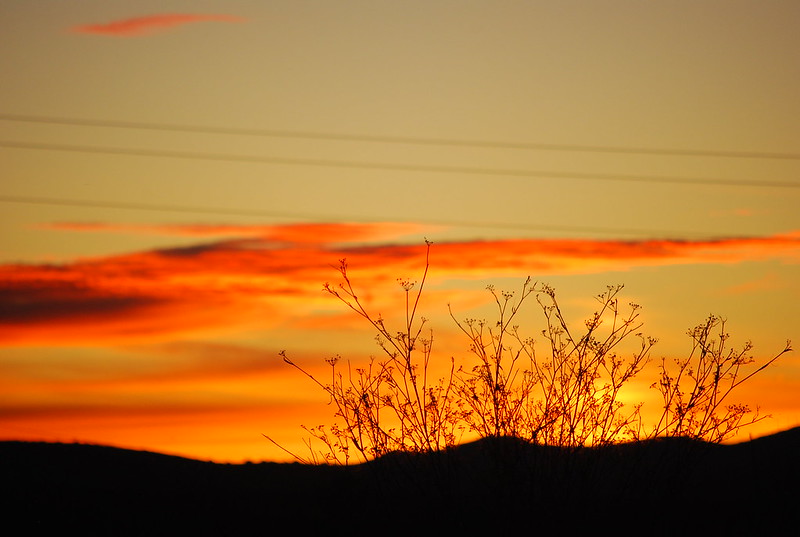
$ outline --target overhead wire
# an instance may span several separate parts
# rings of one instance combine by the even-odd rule
[[[19,149],[85,153],[214,161],[272,164],[277,165],[306,166],[389,171],[437,173],[472,175],[588,180],[678,184],[695,186],[700,185],[735,187],[783,188],[800,188],[800,182],[768,180],[737,180],[717,178],[603,174],[536,170],[426,165],[317,159],[293,158],[201,152],[193,152],[131,148],[28,142],[19,142],[0,140],[0,147]]]
[[[87,200],[34,196],[20,196],[0,195],[0,203],[9,203],[121,210],[147,211],[277,219],[322,222],[354,222],[395,221],[408,220],[408,217],[394,218],[389,215],[383,215],[379,218],[362,216],[291,212],[236,209],[221,207],[110,201],[106,200]],[[573,233],[589,233],[622,236],[639,236],[686,237],[705,238],[710,240],[719,237],[713,234],[672,230],[638,229],[630,229],[595,226],[577,226],[529,224],[489,221],[470,221],[447,219],[413,218],[416,223],[436,226],[534,231],[566,232]]]
[[[186,159],[270,164],[279,165],[329,167],[339,168],[497,176],[614,181],[743,187],[800,188],[800,182],[768,180],[738,180],[711,178],[586,173],[475,167],[471,166],[445,166],[281,157],[126,148],[0,140],[0,147],[19,149]],[[564,151],[577,151],[740,158],[799,159],[800,154],[788,153],[695,150],[575,145],[518,143],[411,137],[401,137],[332,133],[233,128],[112,120],[85,119],[4,113],[0,112],[0,120],[32,123],[129,129],[138,129],[216,134],[321,139],[402,144],[465,146],[474,147],[520,149],[542,149]]]
[[[800,160],[800,153],[780,152],[744,151],[616,146],[495,141],[446,138],[433,138],[413,136],[398,136],[363,134],[349,134],[332,132],[220,127],[169,123],[153,123],[133,121],[75,118],[4,113],[0,112],[0,120],[32,123],[147,130],[283,138],[347,141],[393,144],[440,146],[574,152],[587,152],[679,156],[760,159]]]
[[[738,187],[800,188],[800,182],[767,180],[763,181],[710,178],[583,173],[535,170],[406,164],[322,159],[293,158],[202,152],[193,152],[115,147],[9,141],[0,140],[0,147],[12,149],[71,152],[182,159],[375,170],[480,175],[652,183]],[[402,144],[538,150],[600,152],[608,153],[771,159],[800,159],[800,154],[789,153],[696,150],[480,141],[410,137],[338,134],[334,133],[231,128],[107,120],[67,118],[0,113],[0,120],[63,125],[235,135]],[[220,215],[288,219],[362,221],[371,219],[349,216],[292,213],[178,205],[84,200],[46,197],[0,195],[0,203],[17,203]],[[437,219],[415,220],[424,224],[466,227],[634,235],[688,235],[685,231],[627,229],[592,226],[557,226],[516,224],[508,222],[481,222]],[[709,234],[689,233],[708,238]]]

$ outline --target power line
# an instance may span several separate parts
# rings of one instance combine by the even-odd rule
[[[323,222],[341,221],[358,222],[375,222],[376,218],[335,215],[309,214],[269,211],[235,209],[219,207],[123,202],[103,200],[87,200],[29,196],[0,195],[0,203],[7,203],[105,209],[180,213],[296,220]],[[534,231],[545,231],[579,233],[591,233],[611,235],[643,235],[648,237],[659,236],[691,236],[712,239],[708,234],[688,233],[684,231],[611,228],[595,226],[561,226],[516,224],[508,222],[485,222],[437,219],[416,219],[412,221],[423,224],[465,228],[463,227]],[[380,220],[389,221],[402,221],[408,218],[394,219],[384,216]]]
[[[113,128],[230,135],[360,142],[415,145],[463,147],[571,152],[583,152],[675,156],[759,159],[800,160],[800,153],[747,151],[703,150],[569,144],[558,144],[435,138],[348,134],[340,133],[260,129],[232,128],[177,124],[71,118],[0,113],[0,120],[34,123]]]
[[[99,154],[215,161],[254,163],[282,165],[393,171],[495,176],[608,181],[679,184],[693,186],[704,185],[711,186],[777,188],[800,188],[800,182],[767,180],[763,181],[746,180],[742,181],[716,178],[687,178],[663,176],[642,176],[530,170],[405,164],[314,159],[306,159],[244,155],[158,150],[26,142],[0,141],[0,147],[19,149],[90,153]]]

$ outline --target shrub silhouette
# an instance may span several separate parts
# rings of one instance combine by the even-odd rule
[[[671,363],[663,358],[659,367],[659,380],[650,386],[659,390],[664,401],[664,411],[652,434],[668,436],[683,436],[718,443],[730,438],[741,428],[759,421],[767,417],[759,414],[758,409],[754,412],[746,405],[728,402],[728,396],[740,385],[773,363],[783,354],[791,350],[791,343],[787,341],[785,349],[752,371],[746,372],[743,368],[755,363],[755,359],[748,354],[754,345],[748,340],[741,349],[728,349],[726,345],[729,335],[725,330],[725,320],[713,315],[687,332],[694,344],[688,358],[675,360]],[[713,335],[718,329],[717,340]]]
[[[624,435],[638,437],[639,405],[627,414],[619,395],[624,386],[640,372],[655,341],[639,333],[639,305],[631,304],[627,315],[620,310],[617,296],[622,286],[610,287],[596,298],[601,307],[585,322],[585,332],[578,334],[568,326],[552,287],[532,283],[528,277],[516,302],[510,292],[497,293],[492,285],[487,288],[494,298],[498,311],[498,320],[492,324],[482,320],[468,319],[460,323],[451,312],[451,316],[468,339],[470,350],[479,360],[469,372],[458,371],[457,393],[468,408],[463,415],[470,429],[482,436],[514,436],[536,443],[565,447],[606,445]],[[534,339],[522,335],[513,321],[524,302],[531,294],[535,295],[547,323],[542,335],[549,345],[549,354],[544,358],[537,356]],[[621,358],[615,349],[632,334],[640,339],[640,345],[629,358]],[[606,323],[609,329],[602,331]]]
[[[395,451],[410,452],[435,452],[455,444],[457,432],[464,418],[455,403],[453,366],[449,377],[434,382],[428,378],[433,341],[433,331],[423,332],[428,319],[416,316],[429,265],[430,242],[426,242],[427,247],[425,269],[420,283],[415,293],[416,282],[397,280],[405,295],[405,321],[401,329],[393,332],[380,315],[374,316],[364,308],[348,276],[346,260],[342,259],[338,269],[343,280],[337,287],[326,283],[323,289],[366,320],[377,332],[376,340],[384,355],[384,359],[371,358],[366,366],[353,369],[348,361],[346,378],[338,368],[341,360],[338,355],[326,360],[331,368],[331,383],[323,383],[289,359],[285,351],[280,353],[285,362],[306,374],[329,395],[336,408],[335,414],[343,423],[335,423],[328,429],[322,426],[305,429],[315,438],[321,441],[325,447],[323,451],[312,451],[312,461],[341,462],[347,464],[354,455],[364,462]]]
[[[580,330],[569,327],[552,287],[525,279],[519,295],[487,286],[497,308],[497,321],[457,318],[448,304],[451,318],[467,339],[472,365],[455,367],[455,358],[449,358],[449,373],[436,380],[429,379],[434,339],[426,319],[417,313],[428,272],[431,243],[426,240],[426,259],[421,281],[398,280],[405,296],[404,319],[399,330],[388,327],[385,319],[366,310],[348,276],[346,259],[341,260],[338,268],[342,281],[336,286],[326,283],[323,289],[364,319],[376,330],[382,358],[373,357],[363,366],[354,368],[348,360],[345,373],[340,355],[326,360],[331,369],[331,382],[323,382],[291,360],[285,350],[279,353],[286,363],[302,372],[327,393],[336,409],[332,426],[302,427],[324,446],[318,450],[307,440],[311,458],[296,457],[300,462],[343,464],[368,461],[394,452],[431,453],[449,449],[465,435],[481,437],[512,437],[530,443],[571,449],[670,436],[720,443],[736,434],[740,429],[767,417],[728,400],[735,389],[791,350],[790,340],[782,351],[751,371],[745,369],[755,363],[749,342],[740,350],[726,349],[725,321],[715,315],[688,332],[694,344],[688,357],[670,362],[663,358],[658,366],[658,379],[650,387],[658,390],[663,400],[662,412],[654,425],[644,425],[640,402],[629,408],[622,399],[624,389],[645,368],[656,340],[640,332],[639,305],[631,303],[623,310],[617,297],[624,286],[610,286],[596,297],[599,307]],[[515,321],[519,310],[533,295],[543,315],[545,327],[540,333],[547,344],[545,355],[537,351],[534,338],[523,335]],[[634,337],[639,343],[622,357],[621,345]]]

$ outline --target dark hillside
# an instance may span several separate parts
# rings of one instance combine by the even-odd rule
[[[371,534],[429,533],[437,529],[470,534],[536,533],[550,529],[568,535],[576,532],[678,535],[718,535],[726,531],[760,534],[797,527],[800,520],[800,428],[772,436],[726,447],[676,439],[570,451],[524,444],[512,439],[484,440],[431,456],[395,454],[370,463],[346,468],[270,463],[234,465],[210,463],[157,454],[90,445],[0,442],[0,472],[4,525],[21,528],[19,535],[78,532],[84,535],[248,535],[340,533]]]

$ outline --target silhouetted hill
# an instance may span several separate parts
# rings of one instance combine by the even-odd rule
[[[218,464],[152,453],[89,445],[16,442],[0,442],[0,471],[4,526],[21,528],[14,536],[78,532],[83,535],[248,535],[342,533],[361,535],[430,534],[438,530],[467,535],[554,532],[568,535],[586,531],[598,534],[719,535],[725,532],[765,534],[775,530],[796,532],[800,518],[800,428],[743,443],[721,446],[680,439],[665,439],[593,449],[565,450],[543,446],[533,446],[508,438],[485,440],[461,446],[446,453],[427,455],[394,454],[370,463],[348,467],[307,466],[296,463]]]

